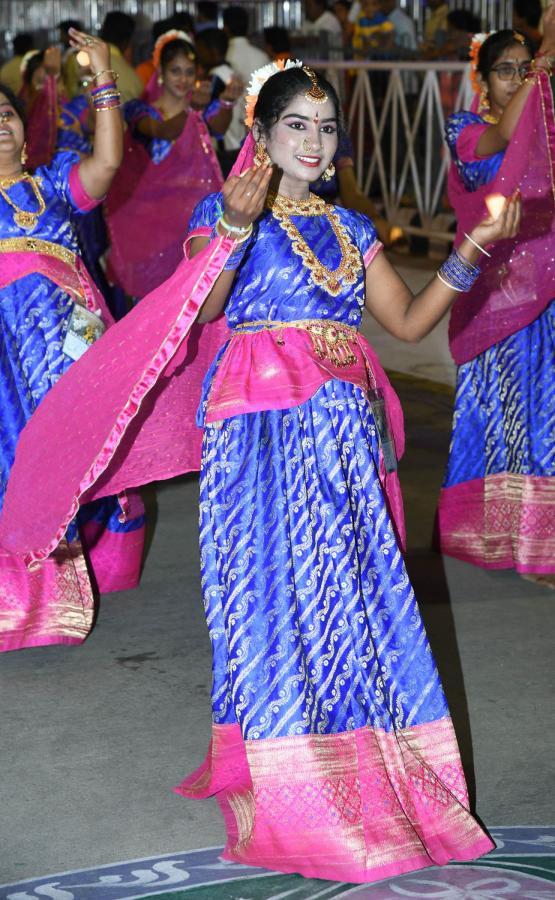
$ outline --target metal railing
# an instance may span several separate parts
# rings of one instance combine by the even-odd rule
[[[468,64],[457,62],[403,62],[399,61],[345,62],[311,60],[310,65],[324,70],[343,86],[344,81],[350,81],[346,94],[347,128],[353,142],[357,180],[364,192],[374,197],[382,207],[389,224],[400,225],[407,233],[448,240],[453,237],[445,229],[444,221],[447,208],[443,202],[446,189],[446,178],[450,160],[444,137],[445,118],[455,110],[469,107],[472,95],[468,74]]]

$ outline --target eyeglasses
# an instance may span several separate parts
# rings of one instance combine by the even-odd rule
[[[517,66],[517,65],[509,63],[502,63],[492,67],[490,71],[495,72],[500,80],[505,81],[513,81],[516,75],[521,82],[531,72],[531,66],[529,62]]]

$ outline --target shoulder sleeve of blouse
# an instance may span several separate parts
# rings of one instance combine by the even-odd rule
[[[141,119],[149,116],[153,117],[153,110],[147,103],[139,99],[134,99],[125,103],[122,108],[122,111],[124,119],[128,125],[132,125]]]
[[[358,248],[363,258],[365,268],[368,267],[378,252],[382,249],[383,245],[378,238],[376,229],[373,223],[369,217],[362,213],[351,210],[341,209],[341,216],[345,219],[344,223],[350,232],[351,238]]]
[[[468,111],[461,111],[447,118],[445,129],[445,134],[453,162],[464,185],[467,190],[473,191],[492,180],[497,173],[504,157],[504,151],[485,157],[480,157],[476,152],[476,147],[480,137],[488,126],[479,115]]]
[[[198,203],[193,212],[189,224],[189,233],[199,228],[204,227],[213,228],[217,220],[223,212],[223,198],[221,192],[216,192],[208,195]]]
[[[90,197],[82,186],[79,176],[78,166],[81,160],[80,156],[77,152],[69,151],[63,151],[56,153],[48,166],[40,167],[36,172],[43,178],[49,181],[54,191],[74,213],[86,213],[98,205],[102,200]]]

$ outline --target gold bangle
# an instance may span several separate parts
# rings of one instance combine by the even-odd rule
[[[96,81],[96,79],[103,75],[107,75],[108,74],[112,76],[116,83],[119,78],[119,74],[115,70],[111,69],[101,70],[100,72],[94,73],[91,76],[90,81]]]

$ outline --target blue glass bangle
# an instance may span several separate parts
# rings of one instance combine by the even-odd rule
[[[443,283],[455,290],[459,292],[466,292],[471,289],[481,272],[480,268],[474,265],[460,255],[455,248],[450,255],[445,261],[438,271],[438,276]]]

